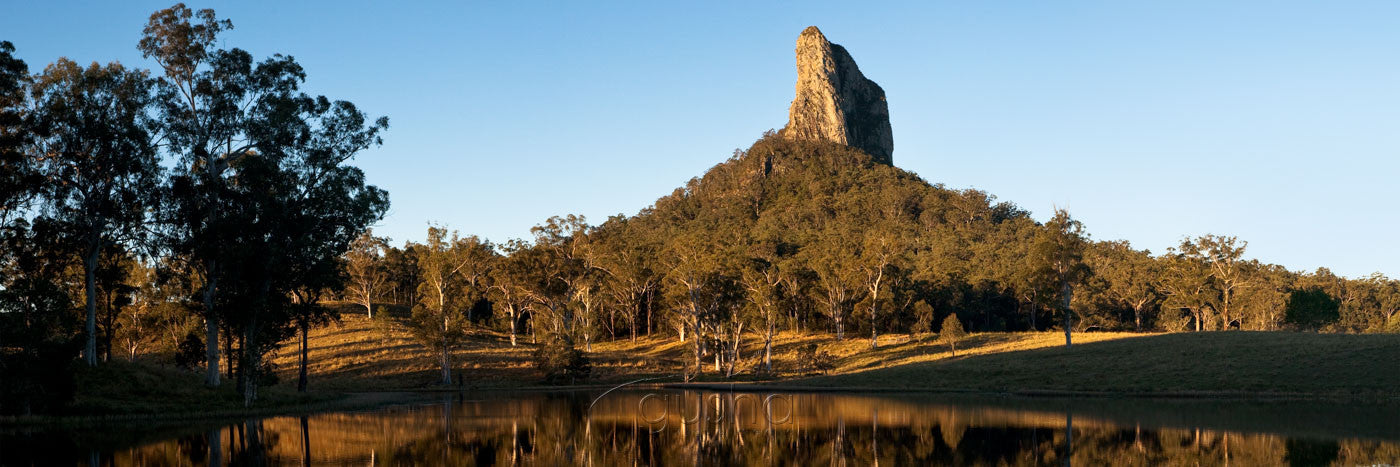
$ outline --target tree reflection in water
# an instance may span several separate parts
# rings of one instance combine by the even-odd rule
[[[150,434],[153,439],[108,439],[85,432],[0,433],[0,464],[55,463],[54,453],[76,456],[72,463],[90,463],[89,453],[96,453],[101,465],[295,465],[328,464],[395,465],[687,465],[710,464],[895,465],[1329,465],[1395,463],[1400,460],[1399,435],[1364,431],[1334,434],[1297,431],[1285,413],[1283,422],[1272,421],[1256,404],[1237,404],[1258,422],[1238,427],[1195,424],[1180,413],[1165,413],[1151,424],[1129,420],[1155,413],[1146,408],[1123,416],[1082,408],[1112,405],[1095,402],[1066,403],[1004,399],[976,402],[828,394],[754,394],[683,391],[617,391],[588,407],[597,393],[572,392],[483,395],[473,401],[455,397],[433,405],[397,407],[368,412],[257,419],[174,435],[164,431]],[[65,449],[40,452],[45,445]],[[1375,416],[1394,415],[1382,409]]]

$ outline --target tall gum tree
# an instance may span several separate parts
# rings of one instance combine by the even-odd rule
[[[151,83],[146,72],[128,69],[117,63],[84,67],[66,59],[60,59],[35,78],[31,91],[34,110],[35,151],[40,172],[45,179],[42,196],[44,213],[59,222],[77,247],[83,267],[86,314],[84,360],[90,366],[97,364],[96,312],[98,296],[97,274],[100,256],[104,250],[136,239],[154,202],[160,171],[147,112],[151,97]]]
[[[1046,223],[1032,250],[1032,256],[1039,276],[1047,278],[1056,285],[1055,294],[1056,304],[1060,311],[1067,347],[1072,345],[1073,314],[1072,303],[1074,287],[1083,281],[1091,272],[1082,259],[1086,243],[1082,224],[1071,217],[1068,212],[1062,209],[1056,209],[1054,217]]]

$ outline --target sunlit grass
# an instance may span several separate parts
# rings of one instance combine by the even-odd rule
[[[827,387],[878,387],[894,389],[1008,391],[1012,392],[1057,391],[1101,393],[1203,395],[1307,395],[1393,397],[1400,395],[1400,335],[1354,335],[1239,331],[1145,335],[1088,333],[1079,335],[1073,348],[1054,344],[1053,334],[1032,334],[1026,341],[1006,345],[988,344],[955,358],[917,359],[867,368],[849,368],[840,374],[790,382],[799,385]],[[999,335],[978,335],[993,340]]]

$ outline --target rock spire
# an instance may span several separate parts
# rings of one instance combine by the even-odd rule
[[[803,30],[796,42],[796,65],[798,74],[795,97],[790,106],[788,124],[779,132],[784,138],[829,141],[851,146],[867,152],[879,163],[892,164],[893,140],[885,94],[881,87],[864,76],[849,53],[840,45],[829,42],[817,27],[811,26]]]

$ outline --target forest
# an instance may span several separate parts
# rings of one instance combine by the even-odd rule
[[[1126,241],[1096,240],[1064,209],[1039,223],[1026,210],[980,190],[953,190],[839,144],[786,139],[772,131],[634,215],[615,215],[595,224],[577,214],[552,217],[531,228],[533,238],[494,242],[442,226],[429,226],[423,242],[395,242],[370,230],[387,212],[390,198],[351,163],[357,154],[381,144],[389,119],[371,117],[350,102],[307,93],[308,73],[291,57],[217,47],[232,21],[179,5],[153,13],[136,47],[159,67],[148,71],[116,63],[83,65],[61,58],[35,72],[14,56],[15,44],[0,44],[0,414],[60,412],[72,397],[74,369],[118,359],[176,365],[204,375],[205,385],[235,384],[248,406],[258,401],[258,388],[272,384],[268,353],[286,341],[301,342],[299,388],[305,389],[307,331],[333,322],[343,303],[374,319],[397,315],[421,344],[437,353],[444,385],[453,382],[453,348],[476,332],[504,332],[510,346],[537,346],[536,359],[551,381],[576,382],[587,377],[587,356],[594,343],[662,336],[687,346],[686,378],[772,373],[772,343],[780,332],[818,333],[877,344],[882,333],[1062,331],[1069,346],[1075,333],[1101,331],[1175,332],[1282,330],[1339,333],[1400,332],[1400,281],[1380,274],[1348,279],[1326,270],[1296,271],[1248,257],[1246,239],[1214,234],[1184,236],[1179,245],[1157,253],[1135,248]],[[758,365],[744,365],[743,342],[763,343]]]

